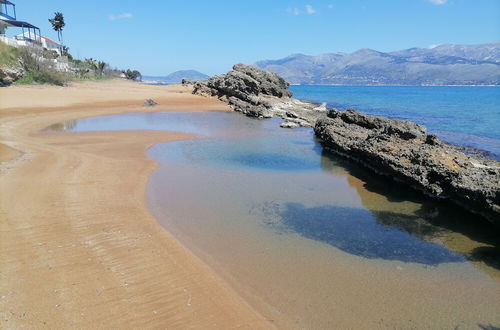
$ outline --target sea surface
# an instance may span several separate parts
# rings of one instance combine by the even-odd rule
[[[492,158],[500,159],[500,86],[336,86],[290,86],[295,98],[321,103],[326,102],[329,106],[342,110],[353,108],[369,114],[380,115],[394,118],[410,120],[425,125],[430,133],[436,133],[442,139],[448,142],[487,151]]]
[[[353,163],[324,151],[309,128],[291,130],[279,128],[280,119],[256,120],[231,112],[209,113],[136,113],[88,118],[54,125],[52,129],[73,132],[138,129],[173,130],[198,134],[196,139],[156,144],[146,154],[159,162],[159,167],[150,178],[147,189],[147,203],[159,222],[223,278],[255,308],[280,328],[297,329],[368,328],[373,329],[441,328],[452,329],[486,328],[500,324],[500,271],[499,234],[491,226],[475,216],[446,203],[435,201],[371,173]]]

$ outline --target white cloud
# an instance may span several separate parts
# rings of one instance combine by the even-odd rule
[[[130,13],[121,13],[123,14],[115,15],[109,15],[108,19],[112,21],[131,18],[134,16]]]
[[[292,15],[296,16],[304,14],[311,15],[316,13],[317,12],[312,5],[305,5],[304,8],[304,10],[302,10],[296,7],[288,7],[286,10],[287,13]]]
[[[300,10],[298,8],[294,7],[291,7],[287,8],[287,13],[291,14],[292,15],[297,16],[301,14]]]
[[[305,5],[305,12],[309,15],[315,14],[316,12],[316,10],[310,5]]]
[[[426,0],[429,2],[436,5],[443,5],[449,0]]]

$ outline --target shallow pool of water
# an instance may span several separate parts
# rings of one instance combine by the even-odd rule
[[[147,191],[148,202],[158,221],[223,277],[257,309],[278,325],[289,328],[375,328],[468,327],[500,323],[500,273],[498,269],[498,237],[490,227],[477,225],[478,219],[451,206],[429,200],[401,186],[391,183],[323,150],[309,129],[284,130],[278,127],[279,120],[253,120],[234,113],[157,113],[153,114],[132,114],[90,118],[59,125],[70,131],[83,131],[118,129],[161,129],[200,134],[198,139],[158,144],[148,151],[149,156],[159,161],[161,167],[151,176]]]

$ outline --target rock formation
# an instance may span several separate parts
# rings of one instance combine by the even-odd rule
[[[276,74],[247,65],[243,64],[236,64],[231,71],[226,74],[218,75],[202,81],[193,81],[185,79],[181,82],[185,85],[192,85],[194,94],[209,96],[214,96],[226,102],[235,110],[243,113],[250,117],[263,118],[269,118],[274,116],[278,116],[285,119],[284,127],[313,126],[319,114],[323,109],[315,104],[301,101],[292,98],[292,92],[286,89],[290,86],[286,81]]]
[[[236,64],[228,74],[215,76],[205,81],[195,81],[183,80],[183,84],[192,85],[194,94],[214,96],[226,102],[235,110],[252,117],[265,118],[276,116],[284,118],[284,122],[280,126],[284,128],[293,128],[303,126],[312,126],[325,147],[335,152],[358,162],[378,173],[417,189],[432,197],[447,199],[472,212],[479,214],[494,223],[500,225],[500,162],[467,155],[462,148],[441,142],[436,135],[427,135],[425,127],[412,122],[362,114],[354,110],[340,111],[333,109],[327,110],[325,104],[319,105],[300,101],[292,98],[292,93],[287,90],[289,84],[276,74],[243,64]]]
[[[157,105],[158,103],[152,99],[146,99],[143,104],[144,107],[152,107]]]
[[[500,225],[500,162],[468,156],[460,148],[442,142],[434,135],[427,135],[425,127],[412,122],[362,114],[353,110],[341,111],[329,109],[327,117],[318,120],[314,129],[317,136],[321,139],[324,146],[333,151],[356,161],[378,173],[417,189],[433,197],[447,199],[475,213],[479,214],[494,223]]]
[[[2,87],[7,86],[11,84],[22,77],[24,73],[24,71],[20,65],[16,65],[18,66],[4,67],[0,67],[0,87]]]

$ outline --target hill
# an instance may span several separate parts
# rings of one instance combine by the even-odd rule
[[[194,80],[204,80],[210,77],[209,76],[198,71],[194,70],[179,70],[181,71],[176,71],[166,76],[148,76],[144,79],[166,83],[180,83],[184,78]]]
[[[386,53],[370,49],[362,49],[352,53],[329,53],[316,56],[312,56],[301,54],[294,54],[278,60],[266,60],[255,63],[257,67],[274,72],[280,75],[292,84],[326,84],[355,85],[500,85],[500,42],[478,45],[460,45],[448,44],[427,48],[414,48]]]

